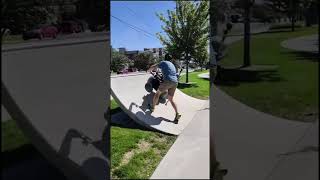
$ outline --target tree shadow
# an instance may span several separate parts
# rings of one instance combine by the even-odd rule
[[[218,73],[214,81],[215,85],[228,86],[236,86],[240,85],[240,83],[244,82],[248,83],[263,82],[276,82],[283,81],[283,80],[278,73],[276,69],[248,70],[241,68],[243,67],[233,68],[227,68],[219,67],[218,69]]]
[[[258,34],[267,34],[280,33],[284,33],[293,32],[289,29],[287,30],[270,30],[265,32],[255,33]]]
[[[178,84],[177,88],[181,89],[190,88],[196,88],[200,86],[196,83],[189,84],[183,83],[178,83]]]
[[[10,167],[11,166],[20,161],[26,160],[41,156],[42,157],[41,153],[31,144],[25,144],[17,148],[12,150],[1,152],[2,154],[2,162],[1,164],[2,168]]]
[[[315,52],[298,51],[289,51],[285,52],[280,52],[283,54],[290,56],[292,60],[304,61],[319,62],[319,57],[320,59],[319,53]]]

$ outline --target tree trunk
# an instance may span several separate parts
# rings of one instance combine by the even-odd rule
[[[293,2],[294,4],[293,0],[290,0],[290,12],[291,26],[291,31],[294,32],[295,30],[295,26],[294,28],[295,23],[294,20],[295,22],[294,11],[294,6]]]
[[[291,18],[291,31],[294,32],[295,30],[295,19],[293,15]]]
[[[244,62],[243,66],[246,67],[251,65],[250,58],[250,7],[249,0],[247,0],[245,9],[244,32]]]
[[[186,65],[186,83],[190,82],[188,80],[188,72],[189,60],[189,56],[187,56]]]

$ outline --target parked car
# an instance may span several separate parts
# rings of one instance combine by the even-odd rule
[[[128,73],[128,69],[123,69],[119,71],[118,70],[117,74],[127,74]]]
[[[83,31],[81,25],[78,23],[74,21],[63,21],[60,25],[60,32],[63,33],[78,33]]]
[[[22,35],[24,40],[33,39],[38,38],[36,39],[50,38],[56,38],[58,34],[58,28],[53,25],[39,25],[34,28],[34,29],[27,31],[23,32],[23,34]]]
[[[136,68],[128,68],[128,70],[127,68],[128,72],[135,72],[139,70]]]
[[[84,20],[78,19],[74,19],[75,22],[78,23],[81,28],[81,31],[84,32],[88,29],[88,23]]]

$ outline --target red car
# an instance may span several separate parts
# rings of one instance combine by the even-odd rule
[[[50,38],[56,38],[58,34],[58,28],[52,25],[40,25],[35,28],[29,31],[24,32],[23,35],[23,39],[25,40],[37,38],[37,39]]]

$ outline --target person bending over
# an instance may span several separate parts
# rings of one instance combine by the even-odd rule
[[[153,112],[155,108],[155,107],[158,103],[159,99],[160,96],[163,92],[168,91],[168,99],[172,105],[175,111],[175,116],[174,123],[177,124],[181,116],[178,111],[177,105],[175,101],[173,99],[175,92],[176,89],[178,85],[178,76],[177,69],[173,63],[170,61],[172,61],[172,57],[168,54],[165,55],[165,60],[151,66],[150,67],[147,72],[148,72],[158,69],[156,68],[160,68],[162,72],[163,76],[163,82],[161,83],[160,84],[158,89],[153,98],[153,101],[149,111]]]

